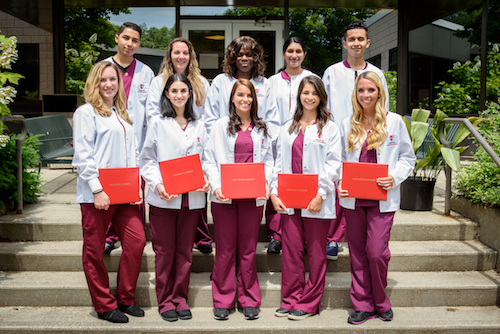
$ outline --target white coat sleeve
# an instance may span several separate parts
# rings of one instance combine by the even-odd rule
[[[148,129],[144,143],[141,153],[139,157],[139,162],[140,172],[142,177],[152,190],[156,191],[156,186],[160,183],[162,183],[162,179],[158,163],[157,154],[157,144],[158,126],[158,122],[154,119],[151,123]]]
[[[265,144],[267,147],[265,154],[262,158],[262,162],[264,162],[265,166],[265,174],[266,180],[269,186],[270,186],[273,178],[273,172],[274,164],[272,139],[269,137],[265,137]]]
[[[148,125],[152,117],[161,113],[160,108],[160,101],[163,90],[163,80],[162,76],[156,76],[152,81],[149,88],[146,104],[146,113],[145,111],[146,118],[146,122]]]
[[[211,188],[211,192],[221,187],[221,183],[219,165],[217,160],[216,151],[215,152],[217,143],[223,142],[224,138],[224,132],[222,132],[226,130],[218,126],[221,123],[215,123],[212,130],[211,134],[208,139],[206,146],[204,150],[203,161],[203,168],[206,174],[210,184]],[[225,147],[218,147],[219,150],[223,150]]]
[[[389,171],[389,174],[393,176],[394,180],[393,187],[396,187],[402,183],[410,174],[414,168],[416,159],[412,145],[411,140],[406,127],[401,117],[397,117],[397,126],[399,129],[400,142],[399,147],[399,156],[395,166],[393,170]]]
[[[97,131],[93,113],[95,113],[92,106],[84,105],[76,110],[73,116],[73,136],[74,154],[72,164],[77,170],[79,177],[85,182],[87,182],[92,192],[102,189],[102,186],[99,180],[99,176],[97,164],[94,158],[95,141],[97,136]]]
[[[335,183],[340,177],[341,155],[341,150],[340,135],[338,127],[332,122],[331,124],[332,128],[330,131],[332,132],[328,140],[328,146],[327,153],[324,170],[318,177],[318,195],[325,195],[329,192],[335,192]]]
[[[212,129],[211,128],[215,121],[220,118],[220,92],[221,86],[217,76],[213,81],[208,92],[205,105],[205,110],[203,118],[209,136]]]
[[[286,134],[283,133],[285,126],[281,126],[278,137],[276,141],[276,145],[277,155],[274,165],[273,172],[273,177],[270,184],[269,185],[271,189],[271,194],[279,195],[278,194],[278,174],[282,172],[282,159],[283,140],[286,140]]]
[[[329,97],[331,93],[330,88],[330,84],[331,80],[330,76],[330,72],[327,68],[327,70],[325,70],[322,80],[325,87],[326,92]],[[332,112],[331,100],[333,99],[329,98],[327,100],[327,107],[330,112]]]

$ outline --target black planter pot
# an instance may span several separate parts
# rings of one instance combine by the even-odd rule
[[[423,181],[421,177],[417,177],[415,178],[410,178],[403,182],[400,187],[401,195],[401,209],[407,210],[418,211],[428,211],[432,210],[434,193],[435,180],[429,181]]]

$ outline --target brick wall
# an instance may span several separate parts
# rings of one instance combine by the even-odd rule
[[[52,33],[24,21],[0,10],[0,34],[4,35],[8,37],[13,36],[17,37],[18,43],[35,44],[39,44],[39,64],[40,72],[39,95],[40,97],[45,94],[54,94],[54,83],[53,50],[53,37]]]

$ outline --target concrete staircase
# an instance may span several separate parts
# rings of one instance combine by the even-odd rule
[[[257,252],[257,262],[262,295],[261,318],[254,321],[246,321],[238,309],[225,323],[212,319],[212,302],[210,276],[214,256],[194,252],[189,301],[193,314],[193,320],[167,323],[158,315],[154,283],[154,255],[149,240],[144,252],[141,272],[136,293],[138,304],[146,309],[146,318],[130,318],[130,323],[121,325],[113,324],[98,319],[92,307],[81,265],[81,217],[79,207],[74,201],[76,173],[60,172],[46,186],[46,193],[37,204],[27,206],[23,215],[0,216],[0,237],[13,240],[0,243],[0,333],[275,333],[439,333],[500,333],[500,275],[494,270],[497,253],[476,239],[477,226],[474,222],[457,215],[443,217],[441,190],[436,188],[435,209],[431,212],[397,211],[392,231],[390,247],[392,252],[388,290],[395,315],[393,322],[385,322],[375,319],[357,326],[347,324],[347,315],[352,311],[349,295],[350,283],[348,247],[345,243],[337,261],[328,261],[327,276],[321,314],[299,322],[274,317],[274,311],[280,304],[281,256],[276,254],[268,255],[264,247],[266,243],[263,226]],[[117,249],[105,258],[113,288],[116,281],[116,271],[121,249]]]

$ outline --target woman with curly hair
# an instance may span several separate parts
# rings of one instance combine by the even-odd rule
[[[347,222],[346,228],[351,266],[351,274],[352,280],[350,293],[354,311],[348,318],[348,323],[359,324],[377,316],[385,322],[394,319],[390,301],[386,293],[388,266],[390,258],[390,252],[388,244],[395,211],[399,209],[400,201],[400,191],[399,186],[413,170],[416,160],[409,135],[401,116],[387,111],[385,107],[386,99],[383,83],[376,73],[368,71],[358,75],[352,95],[353,115],[344,119],[341,125],[342,161],[388,164],[388,176],[377,179],[377,184],[387,192],[387,200],[383,201],[350,198],[348,192],[342,188],[342,180],[339,181],[338,194]]]
[[[214,311],[214,318],[218,320],[228,320],[229,310],[234,308],[236,293],[240,305],[242,306],[245,319],[250,320],[259,318],[259,307],[261,303],[261,296],[256,267],[256,250],[260,223],[262,219],[264,204],[269,197],[269,188],[266,181],[271,177],[273,167],[272,144],[267,125],[258,115],[257,96],[252,83],[245,79],[238,79],[233,86],[229,98],[228,115],[217,120],[212,126],[212,130],[205,151],[204,169],[208,177],[211,188],[211,209],[214,222],[215,242],[217,246],[212,278],[212,288]],[[266,189],[266,196],[253,199],[227,199],[221,191],[221,182],[220,165],[226,163],[261,163],[265,163]]]
[[[230,94],[234,84],[239,79],[246,79],[253,83],[257,97],[258,116],[266,122],[272,137],[275,141],[280,124],[279,115],[276,104],[268,79],[264,77],[265,68],[264,53],[262,46],[255,41],[252,37],[246,36],[241,36],[232,41],[228,46],[223,66],[224,73],[220,74],[213,79],[207,98],[206,111],[204,118],[207,129],[210,133],[210,129],[214,122],[224,116],[228,115],[229,109]]]
[[[147,123],[149,124],[151,117],[155,115],[160,115],[161,111],[160,101],[163,95],[164,88],[168,79],[174,74],[179,73],[186,76],[191,84],[192,88],[192,107],[196,118],[201,119],[205,111],[205,104],[207,93],[209,89],[209,84],[206,78],[201,75],[196,56],[192,43],[188,40],[181,37],[177,37],[172,40],[168,46],[160,68],[160,74],[152,80],[148,95],[146,106],[146,113]],[[198,250],[204,254],[208,254],[212,252],[212,244],[213,240],[208,229],[206,207],[202,211],[203,218],[198,224],[195,242]]]
[[[138,158],[136,140],[131,120],[126,109],[126,98],[118,68],[113,63],[102,61],[93,66],[85,83],[84,94],[87,103],[77,109],[74,114],[73,121],[74,155],[72,164],[78,170],[77,189],[77,203],[80,203],[82,215],[83,241],[82,263],[94,309],[100,318],[111,322],[120,323],[128,322],[128,317],[122,313],[143,317],[145,312],[135,304],[136,300],[134,295],[141,266],[142,255],[146,240],[138,205],[124,204],[110,205],[108,194],[104,191],[99,179],[99,168],[136,167]],[[110,221],[114,224],[116,232],[122,243],[122,250],[118,270],[118,280],[115,296],[110,293],[108,274],[103,259],[106,232]],[[142,203],[142,191],[138,194],[141,200],[138,204]]]
[[[282,300],[280,308],[275,311],[275,315],[293,320],[301,320],[320,312],[321,298],[324,290],[326,273],[326,236],[331,219],[335,218],[335,183],[339,178],[341,150],[339,129],[331,119],[331,114],[326,107],[327,95],[321,79],[316,76],[307,76],[300,82],[297,98],[297,107],[293,117],[281,127],[277,145],[278,154],[273,174],[271,201],[275,210],[282,213],[282,239],[283,243],[282,260]],[[299,174],[318,174],[318,190],[316,195],[309,203],[306,209],[298,209],[286,208],[278,195],[278,173]],[[308,251],[309,275],[307,283],[305,277],[305,253],[303,244],[307,242]]]

